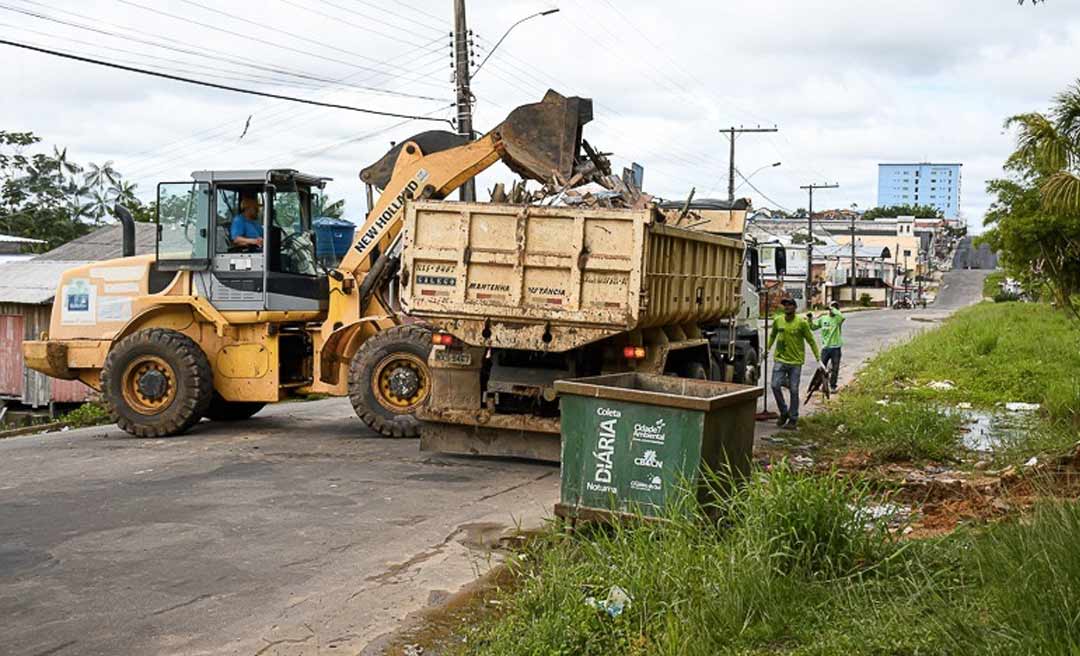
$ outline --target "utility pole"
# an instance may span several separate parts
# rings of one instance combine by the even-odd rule
[[[813,232],[813,201],[814,191],[820,189],[834,189],[840,186],[837,184],[812,184],[800,186],[800,189],[808,190],[809,194],[808,225],[807,258],[807,269],[804,296],[805,294],[805,304],[806,310],[810,310],[812,306],[811,302],[812,300],[811,296],[813,287],[813,243],[814,239]]]
[[[722,133],[727,133],[730,143],[729,174],[728,197],[729,202],[734,202],[735,180],[736,169],[735,166],[735,147],[736,135],[744,133],[761,133],[778,132],[778,127],[768,128],[746,128],[742,127],[736,128],[734,126],[725,130],[721,130]]]
[[[470,34],[467,28],[465,0],[454,0],[454,48],[456,105],[457,115],[457,132],[469,141],[473,141],[472,114],[472,97],[470,85]],[[471,178],[462,185],[458,197],[464,201],[476,201],[475,179]]]
[[[851,298],[853,308],[857,303],[857,293],[856,289],[857,283],[856,254],[856,215],[852,213],[850,230],[851,244]]]

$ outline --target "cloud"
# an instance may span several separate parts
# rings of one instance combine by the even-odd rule
[[[964,161],[963,212],[976,224],[988,204],[984,181],[999,175],[1013,139],[1000,128],[1006,115],[1048,107],[1052,96],[1074,80],[1080,52],[1080,5],[1063,0],[1019,8],[1012,0],[913,0],[901,4],[845,0],[763,0],[753,3],[627,0],[469,0],[475,62],[484,58],[507,27],[525,15],[557,5],[561,12],[517,25],[475,79],[477,127],[494,127],[517,104],[539,100],[548,88],[593,98],[596,118],[586,129],[586,138],[612,155],[617,168],[636,160],[646,166],[646,188],[658,195],[681,199],[694,187],[699,195],[727,193],[727,142],[719,130],[732,125],[779,125],[779,135],[747,135],[738,139],[737,164],[746,175],[771,162],[752,181],[771,198],[792,209],[807,204],[801,183],[839,180],[842,188],[821,195],[819,202],[832,206],[875,205],[877,162],[913,159]],[[356,174],[397,142],[433,125],[414,123],[391,129],[396,120],[256,99],[62,61],[22,51],[5,50],[0,79],[9,100],[0,105],[0,129],[32,130],[81,161],[111,159],[149,195],[157,179],[183,179],[192,169],[291,166],[334,177],[330,194],[346,198],[350,217],[362,218],[364,193]],[[380,95],[338,86],[327,90],[268,85],[253,75],[318,86],[287,74],[296,72],[451,100],[450,4],[421,1],[353,10],[349,3],[241,2],[205,5],[236,15],[232,19],[181,1],[132,1],[180,17],[172,18],[120,2],[55,0],[38,12],[127,36],[123,40],[0,9],[0,35],[120,60],[247,78],[236,84],[355,105],[447,117],[453,112],[439,102]],[[139,42],[160,37],[168,44],[209,54],[201,58]],[[498,165],[481,176],[479,189],[511,176]],[[275,69],[276,73],[225,60],[229,58]],[[238,138],[249,115],[253,117],[248,136]],[[738,192],[758,195],[745,185]]]

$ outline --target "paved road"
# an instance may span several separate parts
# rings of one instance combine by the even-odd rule
[[[355,653],[399,624],[408,613],[439,602],[492,563],[486,546],[517,522],[536,526],[558,498],[558,468],[522,462],[419,455],[415,440],[383,440],[362,429],[344,399],[272,406],[244,425],[201,424],[187,436],[163,440],[134,440],[112,427],[0,440],[0,653],[17,655],[214,654],[278,654]],[[983,272],[960,271],[950,274],[936,306],[928,310],[855,313],[846,325],[845,376],[881,347],[929,325],[909,321],[912,315],[939,317],[979,297]]]
[[[520,462],[419,455],[416,440],[382,440],[361,429],[347,401],[337,399],[269,407],[244,426],[203,423],[187,436],[163,440],[136,440],[112,427],[0,440],[0,649],[4,655],[239,654],[358,653],[368,642],[396,627],[407,613],[438,602],[475,578],[492,561],[485,546],[518,521],[535,525],[557,500],[558,467]]]
[[[984,269],[991,270],[997,267],[998,261],[997,254],[990,250],[986,245],[974,246],[972,237],[965,237],[958,245],[953,261],[953,268],[957,270],[962,269]]]

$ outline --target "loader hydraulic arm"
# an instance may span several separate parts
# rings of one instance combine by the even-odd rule
[[[400,232],[406,200],[411,198],[426,199],[442,199],[462,185],[467,180],[499,161],[503,154],[502,139],[497,131],[492,131],[479,140],[439,152],[424,154],[419,144],[411,140],[404,144],[396,161],[390,181],[383,191],[364,224],[358,231],[352,247],[339,265],[339,271],[355,277],[359,281]]]
[[[500,160],[523,177],[543,182],[566,181],[572,177],[581,144],[582,126],[592,118],[591,100],[574,97],[568,98],[549,90],[541,102],[517,107],[501,124],[478,140],[454,145],[455,136],[435,133],[424,133],[396,146],[379,161],[363,171],[361,177],[371,184],[382,187],[382,193],[357,235],[351,248],[338,267],[338,276],[349,276],[361,283],[381,254],[386,252],[401,230],[406,199],[443,199],[467,181]]]

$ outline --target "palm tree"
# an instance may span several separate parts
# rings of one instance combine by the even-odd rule
[[[1008,167],[1034,177],[1038,182],[1044,206],[1047,210],[1069,214],[1080,212],[1080,81],[1055,97],[1053,106],[1048,114],[1036,112],[1017,115],[1006,120],[1006,128],[1018,128],[1017,148],[1006,163]]]
[[[332,202],[325,192],[320,192],[316,195],[315,202],[315,211],[318,216],[339,219],[343,217],[345,209],[345,199],[340,199]]]
[[[135,183],[128,182],[123,180],[117,174],[117,182],[108,188],[108,196],[111,200],[113,204],[118,203],[127,206],[133,206],[138,202],[135,193],[137,186]]]
[[[113,167],[113,161],[110,160],[101,165],[90,163],[86,175],[85,182],[87,186],[94,188],[102,188],[116,184],[119,176]]]

